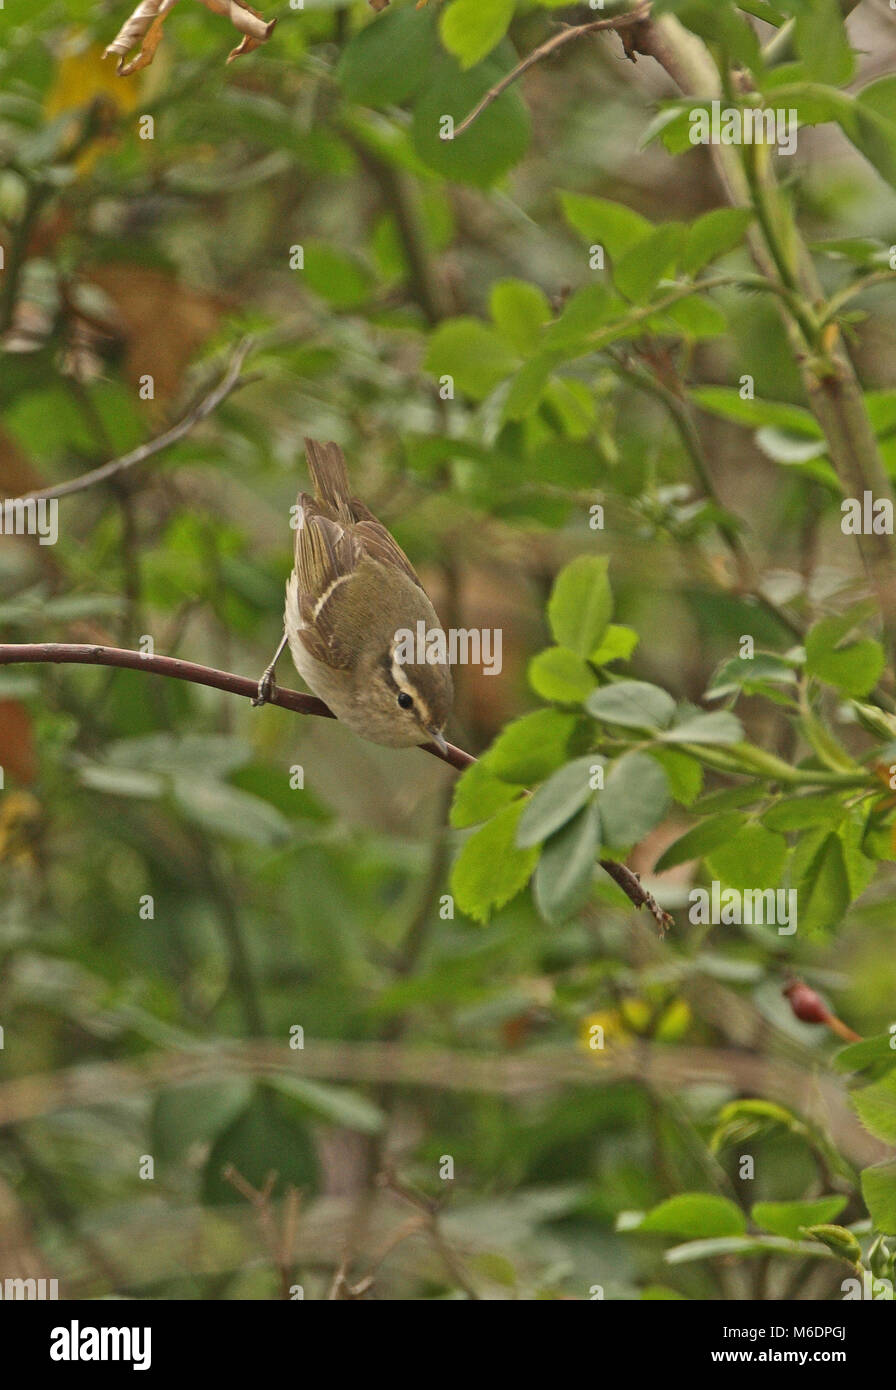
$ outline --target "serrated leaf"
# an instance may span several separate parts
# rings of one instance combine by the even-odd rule
[[[607,573],[609,559],[605,556],[579,556],[568,564],[557,576],[548,605],[548,616],[553,636],[558,644],[569,648],[586,658],[599,644],[607,628],[612,613],[613,601]]]
[[[622,847],[639,843],[665,816],[669,802],[669,791],[665,773],[662,767],[645,752],[630,752],[616,760],[611,766],[598,800],[605,842],[615,847]]]
[[[848,617],[831,617],[817,622],[808,632],[805,639],[806,669],[809,674],[850,696],[859,697],[867,695],[877,683],[884,669],[885,657],[881,643],[869,638],[845,641],[853,623]]]
[[[522,355],[527,355],[533,352],[541,339],[543,327],[551,320],[551,308],[546,296],[537,286],[519,280],[509,279],[495,283],[490,293],[490,313],[498,331],[513,351]]]
[[[543,698],[561,703],[581,703],[597,685],[596,676],[582,656],[567,647],[554,646],[539,653],[529,662],[528,679],[533,690]]]
[[[533,880],[533,896],[538,910],[547,921],[555,924],[565,921],[583,906],[590,893],[595,861],[600,848],[600,816],[594,802],[586,805],[543,846]]]
[[[604,199],[573,193],[561,193],[560,200],[564,216],[568,224],[588,243],[602,245],[615,261],[653,232],[653,225],[645,218],[623,204]]]
[[[681,262],[683,272],[692,277],[703,267],[740,244],[753,217],[752,209],[734,208],[719,208],[702,215],[695,220],[689,231]]]
[[[443,322],[431,333],[424,362],[425,368],[435,376],[450,375],[457,388],[474,400],[482,400],[517,368],[519,360],[495,329],[472,317],[463,316]]]
[[[516,842],[519,848],[528,848],[545,840],[571,819],[594,793],[595,770],[604,768],[604,759],[590,755],[575,760],[558,770],[539,787],[528,801],[519,822]]]
[[[543,781],[569,758],[573,737],[583,724],[577,715],[552,709],[545,709],[523,716],[507,725],[481,759],[493,774],[505,781],[524,786]]]
[[[886,1062],[890,1065],[896,1067],[896,1031],[867,1038],[841,1049],[834,1057],[834,1066],[841,1071],[859,1070],[876,1062]]]
[[[746,1220],[740,1208],[728,1198],[712,1194],[688,1193],[672,1197],[658,1204],[645,1215],[638,1229],[644,1232],[655,1232],[686,1237],[701,1237],[706,1238],[743,1235],[746,1230]]]
[[[735,811],[729,811],[710,817],[693,827],[671,845],[657,861],[656,872],[662,872],[690,860],[698,859],[734,837],[745,824],[745,816]]]
[[[639,641],[638,634],[630,627],[610,623],[604,633],[597,648],[590,653],[589,661],[592,665],[600,667],[619,659],[628,660]]]
[[[877,1138],[891,1145],[896,1145],[896,1071],[891,1071],[881,1080],[854,1091],[851,1098],[857,1112],[865,1128]]]
[[[586,708],[589,714],[603,722],[634,728],[659,729],[669,724],[675,710],[675,701],[667,692],[649,683],[637,681],[620,681],[603,687],[593,692],[586,702]]]
[[[896,1159],[890,1159],[862,1170],[860,1177],[863,1197],[876,1230],[886,1235],[896,1235]]]
[[[465,769],[455,786],[450,815],[450,824],[455,828],[465,828],[491,818],[496,812],[519,796],[525,784],[516,784],[498,778],[485,762],[480,760]]]
[[[845,1195],[836,1195],[809,1200],[756,1202],[752,1208],[751,1217],[755,1224],[774,1234],[797,1240],[804,1234],[803,1228],[832,1222],[845,1209],[848,1199]]]
[[[837,924],[846,912],[850,901],[849,883],[840,841],[836,833],[827,833],[823,830],[805,835],[795,850],[791,867],[791,876],[797,886],[800,928],[808,932],[821,931]]]
[[[538,848],[519,850],[515,843],[517,826],[524,807],[521,801],[505,807],[491,820],[466,841],[454,865],[451,878],[451,887],[458,909],[475,920],[484,923],[494,911],[509,902],[527,883],[538,860]]]
[[[742,741],[744,737],[744,731],[739,719],[728,711],[715,711],[695,715],[662,731],[659,736],[664,742],[690,743],[706,745],[721,745],[732,744]]]
[[[723,844],[710,851],[706,857],[707,866],[711,875],[730,887],[740,890],[775,887],[779,882],[787,856],[787,843],[783,836],[772,832],[757,823],[749,823]],[[800,921],[802,925],[802,902],[800,898]]]
[[[658,227],[615,260],[613,275],[614,284],[620,293],[636,303],[647,302],[659,281],[675,264],[685,238],[685,227],[679,223],[667,223]]]

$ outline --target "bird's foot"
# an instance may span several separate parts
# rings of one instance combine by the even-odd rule
[[[252,701],[253,707],[259,707],[269,702],[276,687],[274,679],[274,667],[269,667],[264,673],[259,681],[256,695]]]

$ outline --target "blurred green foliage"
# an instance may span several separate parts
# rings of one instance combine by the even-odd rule
[[[70,1295],[208,1298],[326,1297],[364,1194],[378,1193],[368,1242],[354,1252],[350,1282],[374,1265],[378,1297],[589,1298],[837,1297],[857,1264],[892,1293],[896,1197],[893,1046],[896,715],[888,633],[841,518],[837,447],[814,413],[787,318],[812,337],[815,365],[842,340],[865,388],[862,409],[888,475],[896,469],[896,341],[891,286],[896,140],[892,34],[869,18],[845,29],[835,0],[737,6],[727,0],[660,0],[718,64],[727,98],[798,111],[799,153],[776,169],[751,167],[751,206],[728,208],[707,149],[690,144],[690,111],[650,57],[625,63],[617,35],[577,40],[502,93],[462,135],[441,137],[563,21],[591,22],[593,10],[498,0],[266,8],[279,23],[268,43],[225,67],[234,31],[195,0],[174,8],[152,65],[125,79],[102,56],[130,5],[51,0],[32,14],[0,12],[0,419],[0,489],[6,497],[71,479],[153,438],[206,394],[244,334],[254,336],[245,382],[183,439],[130,472],[61,500],[57,546],[0,538],[0,634],[5,642],[66,641],[153,649],[255,677],[277,644],[304,434],[342,443],[356,489],[418,565],[445,625],[503,629],[503,673],[461,669],[452,739],[482,758],[461,777],[429,757],[364,745],[339,726],[135,671],[40,666],[0,669],[0,1213],[13,1255],[44,1262]],[[724,889],[797,890],[800,929],[689,920],[689,890],[716,880]],[[808,245],[819,284],[811,304],[750,260],[771,219]],[[836,1054],[843,1032],[795,1016],[781,990],[797,973],[866,1039]],[[625,859],[676,920],[665,940],[595,861]],[[292,1243],[279,1259],[250,1200],[275,1172],[266,1210]],[[410,1198],[424,1214],[418,1234],[390,1248]],[[829,1086],[823,1122],[806,1079]],[[429,1200],[444,1199],[434,1239]]]

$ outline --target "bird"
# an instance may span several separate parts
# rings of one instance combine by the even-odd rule
[[[276,664],[286,645],[303,680],[342,723],[367,740],[390,747],[407,747],[431,740],[443,754],[449,750],[443,731],[452,708],[453,686],[444,631],[417,574],[393,536],[352,493],[344,454],[338,444],[305,438],[305,451],[315,494],[300,492],[295,513],[295,564],[286,586],[283,638],[259,683],[254,705],[264,705],[272,694]],[[425,633],[436,640],[409,650],[421,660],[407,660],[409,634]],[[432,659],[441,650],[445,660]]]

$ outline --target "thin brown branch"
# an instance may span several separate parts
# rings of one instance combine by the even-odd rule
[[[0,644],[0,665],[24,663],[42,663],[96,665],[143,671],[210,687],[251,699],[257,697],[258,681],[176,658],[110,647],[82,644],[43,643],[39,644]],[[326,705],[314,696],[274,686],[266,702],[297,713],[330,718],[335,717]],[[420,744],[423,749],[460,770],[476,761],[473,756],[450,744],[445,754],[434,743]]]
[[[593,32],[613,30],[623,30],[644,22],[650,11],[650,0],[646,0],[633,11],[614,17],[607,17],[581,25],[564,28],[534,50],[488,91],[454,131],[454,138],[464,133],[493,102],[528,69],[574,40]]]
[[[0,644],[0,665],[39,663],[95,665],[137,670],[207,686],[254,700],[258,690],[258,681],[176,658],[116,648],[83,644],[40,643],[36,644]],[[663,932],[672,924],[672,918],[659,907],[652,895],[645,890],[634,873],[616,861],[601,859],[600,863],[636,907],[646,906]],[[298,713],[331,718],[335,717],[326,705],[314,696],[281,688],[275,684],[266,702]],[[449,743],[444,753],[433,743],[418,745],[424,750],[462,771],[476,761],[474,756]]]
[[[21,500],[33,500],[57,498],[75,493],[120,474],[147,460],[185,437],[199,423],[210,415],[233,391],[247,382],[240,374],[242,366],[253,345],[252,338],[245,338],[238,344],[222,377],[214,388],[167,431],[130,452],[78,477],[48,488],[28,493]]]

